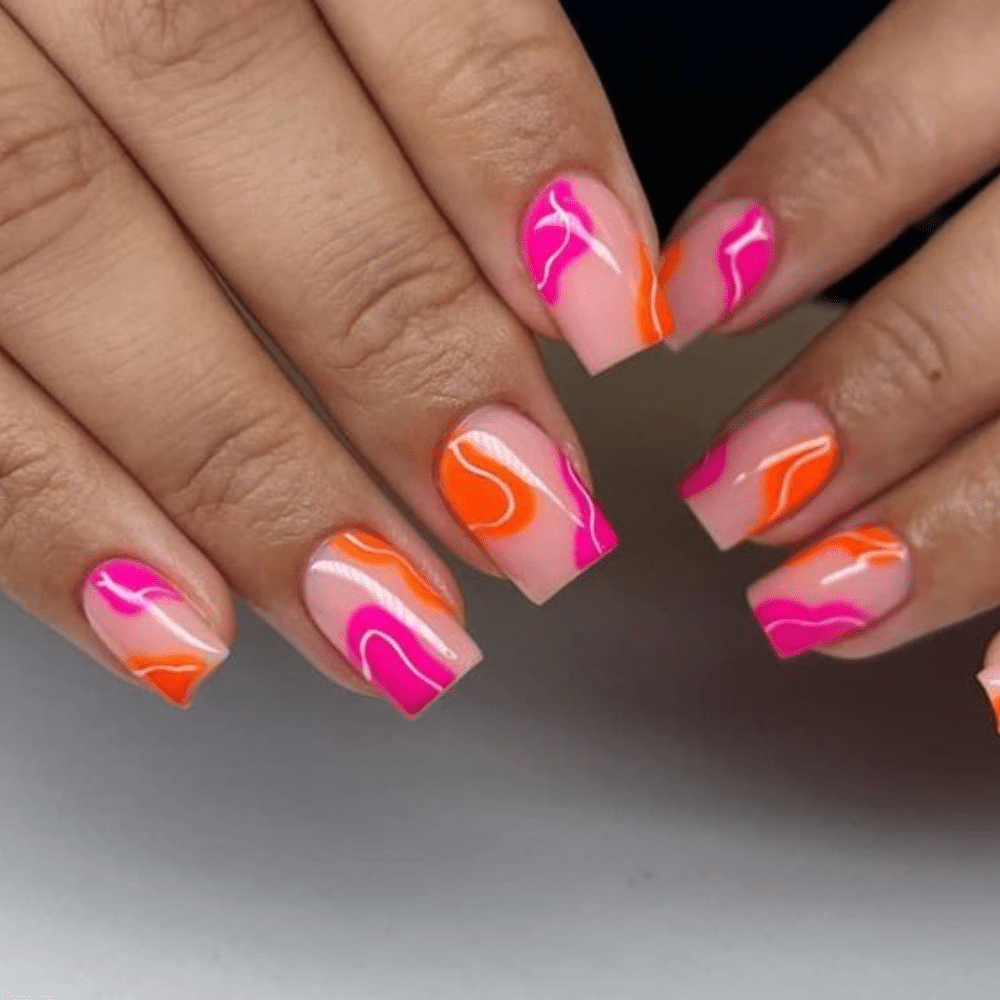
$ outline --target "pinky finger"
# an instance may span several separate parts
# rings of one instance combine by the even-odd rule
[[[5,357],[0,358],[0,587],[29,612],[124,679],[143,685],[172,705],[188,707],[198,686],[226,659],[235,621],[226,585],[215,569],[111,458]]]

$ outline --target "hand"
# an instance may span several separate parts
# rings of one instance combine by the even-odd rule
[[[819,535],[818,541],[750,590],[751,605],[779,654],[786,657],[817,646],[840,657],[870,656],[995,606],[1000,594],[1000,353],[1000,186],[994,181],[916,256],[860,303],[740,412],[703,463],[686,478],[680,491],[723,549],[749,537],[783,546]],[[1000,7],[989,0],[899,0],[833,66],[772,120],[703,192],[678,228],[669,296],[680,319],[676,343],[683,344],[714,323],[725,332],[743,331],[811,296],[865,260],[905,227],[995,168],[1000,160],[1000,99],[996,54],[1000,39]],[[981,680],[1000,711],[1000,646],[993,645]]]
[[[595,371],[655,340],[662,309],[646,247],[656,247],[653,225],[601,86],[554,0],[149,0],[8,0],[0,13],[0,364],[0,584],[25,607],[114,670],[182,706],[226,654],[234,631],[228,585],[244,597],[327,675],[356,690],[380,691],[410,715],[421,711],[473,665],[481,654],[462,628],[461,598],[450,575],[248,331],[212,273],[220,274],[302,375],[358,453],[448,547],[485,571],[506,573],[535,601],[544,600],[615,547],[615,535],[588,494],[582,449],[545,375],[525,325],[568,337]]]

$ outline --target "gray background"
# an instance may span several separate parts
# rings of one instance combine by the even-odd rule
[[[558,350],[555,372],[588,443],[606,506],[624,535],[623,551],[539,612],[506,585],[464,574],[473,627],[490,658],[457,692],[420,724],[409,726],[380,704],[350,697],[325,682],[248,614],[235,656],[185,716],[111,679],[9,604],[0,603],[0,996],[74,1000],[179,1000],[242,997],[290,1000],[543,1000],[733,998],[994,998],[997,994],[1000,746],[974,679],[988,623],[980,622],[874,663],[844,664],[817,659],[777,666],[744,609],[742,589],[777,557],[751,548],[718,556],[671,495],[674,477],[703,448],[717,420],[831,315],[815,306],[778,328],[738,344],[701,346],[682,358],[648,355],[592,383]]]

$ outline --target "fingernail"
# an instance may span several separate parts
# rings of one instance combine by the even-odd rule
[[[1000,662],[988,662],[986,668],[977,675],[977,679],[981,685],[992,707],[998,731],[1000,733]]]
[[[806,550],[749,589],[748,598],[754,613],[779,657],[786,659],[868,628],[903,603],[910,591],[912,570],[908,547],[894,532],[882,527],[866,526],[836,534]]]
[[[306,607],[318,628],[364,678],[379,689],[404,714],[413,718],[424,711],[483,659],[481,651],[461,626],[451,605],[416,569],[410,560],[381,537],[362,528],[336,532],[314,554],[306,570],[304,588]]]
[[[148,566],[130,559],[112,559],[97,566],[88,577],[83,592],[84,612],[94,632],[130,674],[168,702],[178,707],[189,707],[198,687],[228,656],[227,646],[176,587]]]
[[[761,203],[745,199],[725,201],[706,214],[665,251],[659,277],[674,324],[674,332],[666,342],[677,351],[707,330],[718,325],[736,313],[759,289],[773,269],[776,257],[776,228],[772,216]]]
[[[841,455],[837,434],[829,418],[815,405],[802,402],[789,402],[772,407],[714,444],[704,459],[684,476],[677,491],[721,550],[727,549],[750,537],[758,535],[803,507],[829,483]]]
[[[443,495],[457,517],[476,538],[497,566],[534,602],[541,604],[617,547],[616,534],[581,479],[568,455],[531,421],[508,407],[489,406],[472,413],[453,433],[442,452],[438,478]]]
[[[602,184],[587,175],[569,174],[556,178],[535,197],[523,223],[522,250],[536,286],[560,330],[591,375],[598,373],[670,336],[674,326],[648,248],[616,196]]]

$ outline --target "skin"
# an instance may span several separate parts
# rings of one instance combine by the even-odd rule
[[[69,0],[59,3],[9,0],[0,10],[0,583],[19,603],[113,670],[118,670],[80,612],[80,588],[91,566],[122,553],[156,567],[185,593],[224,640],[233,638],[231,590],[241,595],[324,673],[353,690],[366,689],[312,623],[302,603],[302,574],[311,552],[336,527],[362,523],[396,545],[460,610],[462,600],[448,571],[252,336],[212,273],[217,271],[298,370],[354,449],[446,547],[486,572],[496,571],[444,506],[434,480],[436,452],[450,430],[471,410],[498,401],[520,409],[583,464],[581,446],[544,372],[527,328],[555,333],[518,256],[518,220],[533,195],[556,171],[585,170],[614,190],[652,243],[653,224],[600,83],[555,0],[327,0]]]
[[[914,585],[907,603],[879,624],[828,649],[833,655],[865,658],[996,606],[1000,592],[1000,422],[1000,342],[996,336],[1000,297],[996,276],[1000,252],[1000,185],[994,182],[916,256],[871,293],[733,417],[733,422],[789,399],[814,403],[830,416],[842,439],[842,464],[830,484],[797,514],[761,538],[770,544],[791,545],[850,526],[875,523],[892,529],[908,542],[913,557]],[[1000,163],[1000,103],[996,95],[995,49],[1000,38],[1000,8],[987,0],[898,0],[835,64],[773,118],[704,191],[676,227],[681,232],[716,202],[733,197],[758,198],[774,213],[781,236],[781,260],[761,292],[722,332],[733,333],[749,329],[817,293],[880,249],[899,232]]]

